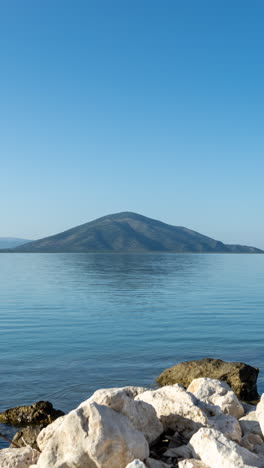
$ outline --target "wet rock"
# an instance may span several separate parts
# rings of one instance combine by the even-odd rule
[[[34,426],[29,426],[25,428],[22,429],[15,434],[12,440],[16,445],[12,444],[10,444],[10,448],[15,448],[16,446],[21,447],[29,446],[34,449],[39,450],[39,448],[37,442],[37,438],[39,434],[44,427],[43,425],[38,425]]]
[[[257,390],[257,380],[259,369],[243,363],[227,362],[217,359],[205,358],[205,359],[183,362],[176,365],[163,371],[161,375],[156,380],[160,386],[168,385],[172,385],[177,383],[182,385],[186,388],[190,385],[193,380],[198,378],[205,377],[220,380],[227,382],[239,399],[246,401],[256,401],[259,397]]]
[[[37,462],[39,456],[39,452],[29,447],[19,448],[13,449],[9,448],[0,450],[0,468],[29,468],[33,464]]]
[[[52,404],[47,401],[40,401],[31,405],[23,406],[12,408],[0,413],[0,423],[14,425],[29,425],[40,424],[47,425],[54,421],[55,419],[64,414],[62,411],[54,409]]]

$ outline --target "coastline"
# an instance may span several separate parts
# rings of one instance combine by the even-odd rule
[[[165,378],[186,379],[191,382],[187,388],[175,382],[153,389],[129,386],[120,388],[100,389],[76,408],[65,415],[54,409],[50,403],[40,402],[30,406],[14,408],[0,414],[0,421],[25,423],[31,421],[35,434],[32,439],[32,431],[22,429],[20,437],[14,438],[14,444],[21,443],[20,448],[14,447],[0,450],[0,466],[8,466],[18,468],[23,459],[24,467],[53,468],[62,466],[66,468],[83,468],[90,465],[100,468],[193,468],[199,467],[210,468],[231,468],[247,466],[262,468],[264,464],[264,394],[256,406],[240,401],[237,395],[246,390],[248,396],[256,395],[257,369],[242,363],[230,363],[208,358],[198,361],[189,361],[177,364],[173,368],[167,369],[157,378],[158,382]],[[192,379],[190,368],[197,373],[207,375],[211,365],[211,374],[217,370],[220,374],[229,368],[228,374],[223,374],[224,380],[219,380],[206,376]],[[36,446],[31,442],[35,436]],[[226,380],[230,382],[232,386],[227,385]]]

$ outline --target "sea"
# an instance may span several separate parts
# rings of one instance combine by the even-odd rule
[[[30,404],[39,400],[50,400],[56,408],[67,412],[89,397],[97,388],[116,387],[131,385],[153,387],[157,376],[165,369],[181,361],[210,357],[233,361],[241,361],[259,367],[258,389],[260,393],[264,391],[264,255],[237,254],[45,254],[0,254],[0,372],[1,378],[0,411],[16,406]],[[10,438],[17,429],[0,423],[0,432]],[[0,448],[9,445],[0,438]]]

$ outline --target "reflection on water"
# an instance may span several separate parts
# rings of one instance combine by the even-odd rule
[[[155,377],[165,368],[179,361],[209,356],[232,360],[241,360],[262,368],[263,356],[263,293],[264,255],[145,254],[5,254],[0,256],[0,309],[1,393],[0,410],[20,404],[27,404],[40,399],[50,399],[59,409],[68,410],[90,395],[96,388],[129,384],[142,385],[151,385]]]

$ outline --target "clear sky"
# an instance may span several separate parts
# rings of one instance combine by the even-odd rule
[[[0,4],[0,155],[1,223],[0,236],[14,236],[34,239],[50,235],[110,213],[132,211],[176,225],[185,226],[225,242],[253,245],[264,248],[263,184],[264,166],[264,27],[264,1],[257,0],[2,0]]]

